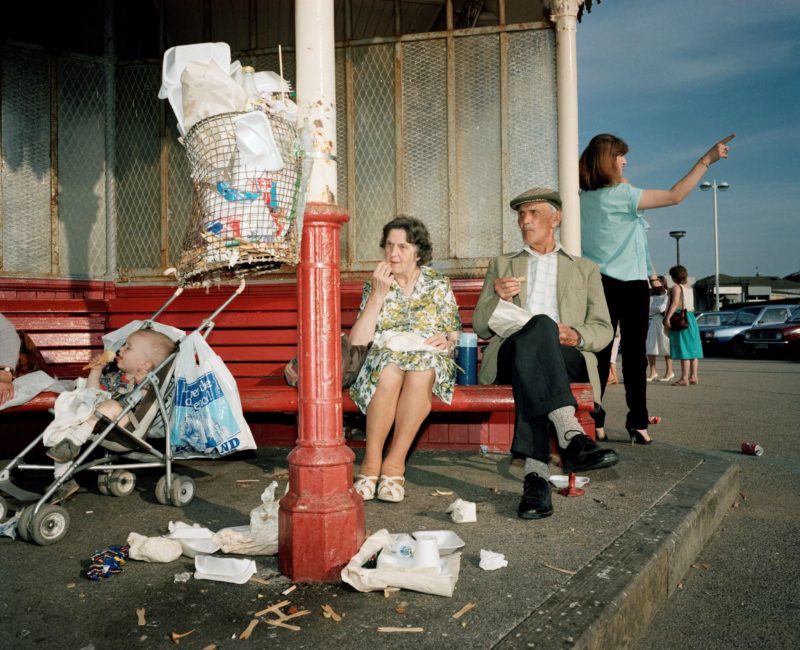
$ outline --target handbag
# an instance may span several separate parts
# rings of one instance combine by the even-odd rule
[[[683,289],[681,288],[681,293],[680,310],[675,312],[671,315],[669,320],[670,328],[674,330],[683,330],[688,328],[689,326],[686,309],[684,304]]]
[[[352,345],[347,334],[341,334],[341,362],[342,388],[349,388],[355,381],[360,371],[372,343],[365,345]],[[284,376],[288,385],[297,387],[299,380],[299,365],[297,357],[293,357],[286,365],[284,369]]]

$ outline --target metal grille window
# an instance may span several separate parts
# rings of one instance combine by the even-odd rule
[[[508,199],[533,184],[557,187],[555,40],[549,27],[541,23],[375,39],[338,46],[336,55],[338,203],[348,209],[351,219],[342,232],[343,271],[368,272],[381,255],[378,245],[382,225],[399,212],[417,216],[427,224],[433,237],[435,266],[455,276],[482,275],[489,257],[520,246]],[[14,45],[4,47],[2,74],[2,172],[0,176],[1,272],[24,276],[52,275],[148,281],[178,261],[192,202],[188,166],[170,109],[158,99],[161,62],[121,63],[114,68],[114,125],[105,124],[110,109],[104,59],[64,55],[56,58],[39,49]],[[279,70],[277,51],[233,54],[260,69]],[[296,60],[292,49],[283,49],[284,74],[294,85]],[[106,251],[107,233],[116,234],[116,250]],[[108,182],[116,189],[112,197],[105,196]]]

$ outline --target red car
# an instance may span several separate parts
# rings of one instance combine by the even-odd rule
[[[755,352],[776,352],[787,353],[796,358],[800,358],[800,308],[796,308],[785,322],[781,323],[762,326],[748,330],[744,334],[744,343],[749,350]]]

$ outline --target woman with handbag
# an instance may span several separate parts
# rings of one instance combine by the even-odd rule
[[[715,144],[697,160],[687,174],[669,189],[642,189],[632,186],[624,177],[628,147],[622,139],[610,134],[601,134],[594,137],[582,154],[579,163],[582,256],[599,265],[612,327],[620,326],[622,366],[628,411],[625,426],[633,444],[649,444],[651,440],[647,430],[649,422],[646,401],[647,371],[646,344],[649,316],[649,302],[648,271],[650,267],[643,211],[678,204],[689,194],[712,164],[728,156],[728,142],[733,138],[733,134]],[[602,392],[607,384],[611,345],[597,355]],[[602,418],[595,418],[597,427],[603,427]]]
[[[453,354],[461,324],[456,301],[448,278],[427,266],[432,257],[432,247],[427,229],[421,221],[411,217],[399,216],[384,226],[380,245],[384,252],[384,261],[379,262],[370,280],[365,285],[358,317],[350,332],[350,341],[353,346],[373,344],[350,391],[351,398],[366,415],[366,448],[359,474],[355,476],[354,488],[364,500],[403,501],[405,494],[405,459],[420,426],[430,411],[432,394],[448,404],[452,399],[456,370]],[[384,444],[392,427],[394,431],[389,451],[383,457]]]
[[[696,320],[694,314],[693,291],[687,291],[688,273],[685,267],[676,264],[669,272],[674,284],[670,292],[671,296],[670,304],[664,316],[663,322],[665,330],[669,332],[670,348],[670,355],[673,360],[680,360],[681,366],[681,378],[671,385],[676,386],[684,386],[698,384],[698,373],[699,359],[703,357],[702,345]]]

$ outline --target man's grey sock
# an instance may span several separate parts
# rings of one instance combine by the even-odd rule
[[[549,478],[549,469],[547,463],[531,458],[525,458],[524,475],[534,473],[546,480]]]
[[[572,406],[565,406],[554,410],[548,414],[548,419],[555,425],[559,448],[564,449],[567,447],[571,439],[578,435],[584,435],[584,432],[580,424],[575,415],[575,408]]]

